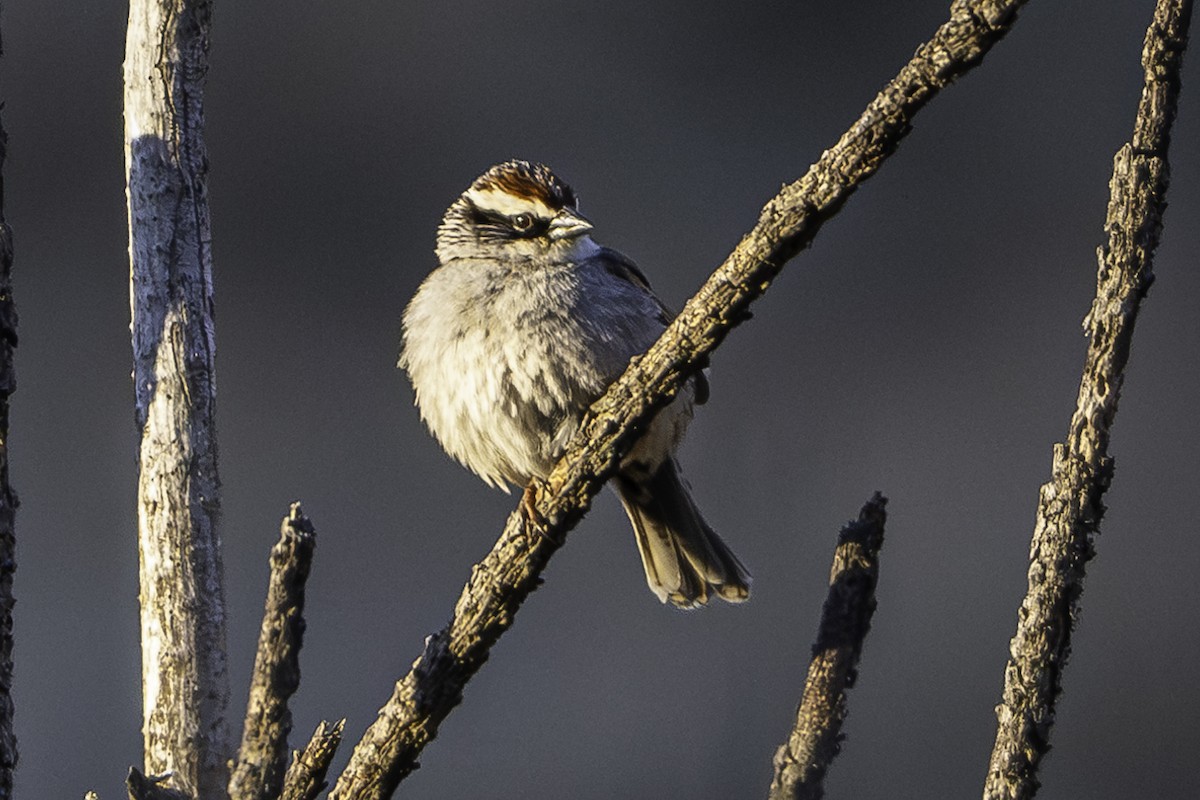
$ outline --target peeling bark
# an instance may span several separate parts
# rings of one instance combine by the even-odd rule
[[[215,387],[210,220],[208,211],[202,97],[206,73],[211,4],[205,0],[131,0],[125,59],[125,140],[130,232],[132,338],[134,359],[135,419],[140,433],[138,499],[144,713],[143,724],[145,771],[168,776],[173,787],[192,797],[224,798],[231,747],[224,715],[228,702],[222,569],[217,529],[218,491],[214,421]]]
[[[1108,242],[1098,250],[1097,294],[1083,325],[1090,339],[1077,402],[1065,443],[1055,444],[1051,480],[1042,486],[1031,547],[1027,594],[1022,604],[1005,671],[1002,703],[997,708],[998,728],[984,789],[986,800],[1032,798],[1040,785],[1035,774],[1042,756],[1047,752],[1063,670],[1070,653],[1070,635],[1078,613],[1086,565],[1093,554],[1093,539],[1105,510],[1102,498],[1112,479],[1113,463],[1108,447],[1140,302],[1152,283],[1152,257],[1159,241],[1169,175],[1167,155],[1179,88],[1179,70],[1191,13],[1191,0],[1159,0],[1141,55],[1145,81],[1132,138],[1115,156],[1105,230]]]
[[[1008,31],[1025,0],[955,0],[949,19],[881,92],[846,133],[800,180],[787,186],[762,210],[759,222],[701,288],[661,337],[595,404],[546,485],[535,486],[533,509],[524,504],[512,514],[492,551],[474,568],[446,628],[427,639],[425,648],[363,736],[330,796],[336,800],[383,800],[391,795],[400,781],[417,768],[420,752],[435,736],[441,722],[461,700],[464,686],[487,659],[492,646],[510,626],[522,602],[539,584],[541,571],[637,438],[642,425],[673,398],[687,378],[702,367],[730,330],[748,317],[749,304],[763,294],[787,261],[811,242],[818,229],[881,164],[910,129],[912,116],[943,88],[970,69]]]

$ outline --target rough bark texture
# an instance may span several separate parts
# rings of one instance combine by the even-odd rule
[[[770,800],[816,800],[823,797],[823,778],[829,765],[840,750],[840,730],[846,715],[846,690],[855,684],[857,665],[876,605],[874,593],[878,578],[878,554],[883,542],[886,500],[877,492],[860,512],[859,518],[841,530],[831,570],[830,585],[794,726],[787,742],[777,750],[774,760],[774,776],[769,794]]]
[[[173,786],[193,797],[224,798],[232,746],[224,716],[228,702],[222,569],[216,521],[218,498],[214,420],[215,387],[210,226],[206,185],[207,159],[203,137],[202,92],[206,74],[211,4],[205,0],[131,0],[125,64],[125,128],[130,232],[132,332],[137,425],[140,433],[138,503],[143,671],[145,771],[168,776]]]
[[[327,785],[325,778],[330,764],[342,739],[345,720],[343,719],[332,725],[324,721],[319,724],[305,749],[294,753],[293,761],[286,774],[280,800],[315,800],[319,794]]]
[[[302,511],[299,503],[294,503],[282,523],[280,539],[271,551],[271,572],[240,749],[230,779],[229,794],[232,800],[272,800],[280,796],[287,767],[288,739],[293,724],[288,701],[300,684],[299,654],[305,628],[303,614],[306,581],[310,572],[316,539],[312,524]]]
[[[1070,652],[1070,635],[1078,610],[1086,564],[1093,554],[1093,539],[1105,509],[1101,500],[1112,478],[1113,462],[1107,450],[1139,306],[1152,281],[1151,258],[1159,240],[1169,174],[1166,157],[1179,87],[1179,70],[1191,12],[1191,0],[1160,0],[1146,37],[1142,58],[1145,82],[1132,139],[1115,154],[1106,224],[1107,243],[1100,248],[1096,297],[1083,324],[1090,338],[1078,399],[1065,444],[1055,444],[1051,480],[1042,486],[1031,547],[1027,594],[1021,606],[1016,633],[1011,641],[1002,702],[997,708],[998,728],[983,795],[991,800],[1033,797],[1039,785],[1036,775],[1038,763],[1047,750],[1063,669]]]
[[[0,124],[0,800],[12,798],[13,773],[17,760],[17,744],[13,729],[12,666],[13,629],[12,614],[15,601],[12,593],[13,575],[16,567],[14,519],[18,501],[9,481],[8,441],[9,437],[9,399],[16,388],[14,365],[14,349],[17,343],[17,316],[12,294],[11,270],[13,254],[12,233],[4,218],[4,198],[3,167],[6,155],[7,135]]]
[[[859,184],[871,176],[909,130],[911,117],[941,89],[972,67],[1008,30],[1025,0],[956,0],[949,19],[872,102],[840,140],[799,181],[787,186],[763,209],[758,223],[685,307],[661,338],[596,403],[545,487],[536,487],[532,518],[525,506],[512,514],[492,551],[473,570],[446,629],[428,638],[424,650],[362,738],[330,796],[337,800],[389,798],[400,781],[418,767],[417,757],[448,713],[460,702],[465,684],[486,660],[493,644],[510,626],[523,600],[540,584],[540,572],[634,442],[642,425],[677,393],[684,380],[702,366],[731,329],[746,318],[750,303],[763,294],[786,261],[810,243],[821,224],[835,213]]]

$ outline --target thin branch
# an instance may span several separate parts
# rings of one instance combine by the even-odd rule
[[[310,572],[316,539],[312,524],[302,511],[299,503],[293,503],[288,516],[282,520],[280,538],[271,551],[271,572],[241,743],[230,781],[229,794],[232,800],[273,800],[280,796],[287,767],[288,738],[293,724],[288,701],[300,684],[299,654],[305,628],[303,614],[306,581]]]
[[[998,729],[984,790],[986,800],[1032,798],[1039,785],[1035,770],[1047,750],[1063,669],[1069,656],[1071,627],[1078,615],[1086,564],[1093,554],[1093,539],[1105,510],[1101,500],[1112,479],[1113,463],[1108,447],[1140,302],[1152,283],[1152,257],[1159,240],[1169,176],[1167,154],[1179,87],[1179,71],[1191,13],[1191,0],[1159,0],[1141,55],[1145,81],[1132,138],[1115,156],[1106,223],[1107,244],[1100,248],[1096,297],[1084,324],[1090,339],[1076,407],[1065,444],[1055,444],[1051,480],[1041,488],[1028,572],[1028,592],[1022,604],[1006,670],[1002,704],[997,707]]]
[[[830,585],[794,726],[787,742],[777,750],[774,760],[774,776],[769,795],[770,800],[817,800],[823,796],[823,779],[828,766],[840,751],[841,727],[847,713],[846,690],[854,685],[857,675],[857,666],[876,605],[874,593],[878,578],[878,554],[883,542],[886,500],[877,492],[863,508],[857,520],[850,523],[840,532],[830,576]]]
[[[486,660],[493,644],[509,628],[522,602],[540,583],[540,573],[636,439],[645,421],[673,398],[686,378],[702,367],[730,330],[747,317],[750,303],[762,295],[787,260],[809,244],[819,228],[880,165],[908,132],[913,115],[944,87],[975,65],[1008,30],[1025,0],[955,0],[948,19],[842,137],[798,182],[786,186],[763,210],[758,223],[691,300],[655,345],[633,363],[597,402],[545,485],[536,488],[532,522],[524,505],[512,514],[492,551],[473,570],[447,627],[427,640],[425,648],[360,741],[330,796],[338,800],[384,800],[414,768],[421,750],[436,735],[439,724],[461,700],[464,685]]]
[[[18,760],[17,743],[13,727],[12,672],[13,624],[12,613],[15,602],[12,591],[15,567],[15,515],[18,499],[9,482],[8,442],[9,438],[9,398],[15,390],[14,349],[17,344],[17,315],[13,298],[11,272],[13,257],[12,233],[4,218],[4,197],[3,168],[7,147],[7,134],[0,124],[0,800],[10,800],[13,789],[13,771]]]
[[[203,95],[206,73],[211,0],[131,0],[124,70],[125,145],[130,232],[130,281],[136,422],[139,430],[138,518],[142,642],[144,763],[146,773],[170,776],[170,781],[189,796],[215,800],[225,797],[232,746],[225,716],[229,695],[225,645],[224,581],[216,519],[219,506],[215,425],[215,337],[213,320],[211,234],[207,195],[207,156],[203,136]]]
[[[324,720],[319,724],[304,750],[295,752],[292,763],[287,772],[282,790],[279,796],[280,800],[315,800],[319,793],[327,786],[326,775],[330,764],[342,739],[345,719],[331,725]]]

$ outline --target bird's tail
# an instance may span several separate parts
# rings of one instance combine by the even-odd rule
[[[691,608],[707,603],[712,591],[726,601],[741,602],[749,598],[751,577],[742,563],[705,521],[697,508],[673,458],[668,458],[650,478],[619,475],[613,484],[631,521],[650,588],[661,600],[682,608]]]

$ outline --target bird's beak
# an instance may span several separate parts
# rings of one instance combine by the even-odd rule
[[[573,210],[563,209],[552,219],[548,231],[550,239],[556,241],[576,238],[586,234],[593,230],[593,225],[586,219]]]

